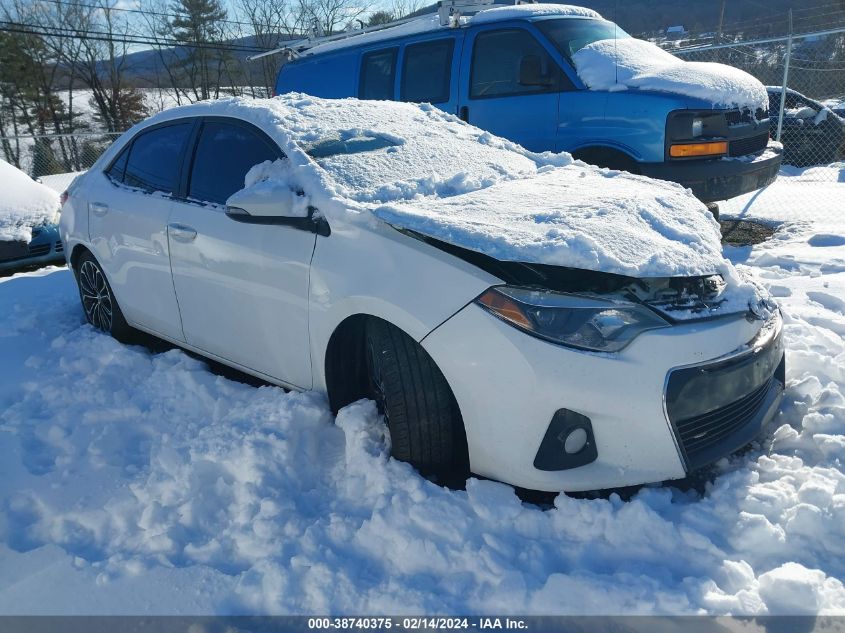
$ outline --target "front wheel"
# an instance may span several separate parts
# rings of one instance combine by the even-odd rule
[[[365,350],[370,392],[387,423],[390,433],[393,456],[412,465],[423,474],[447,485],[461,485],[468,475],[468,459],[465,432],[456,400],[445,378],[428,353],[408,335],[384,321],[372,318],[367,324],[365,335]]]
[[[104,273],[98,262],[89,252],[85,252],[79,258],[74,268],[81,301],[87,322],[96,328],[110,334],[120,340],[127,340],[132,333],[132,329],[125,320]]]

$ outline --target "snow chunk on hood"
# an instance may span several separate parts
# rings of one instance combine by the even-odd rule
[[[463,195],[450,198],[381,206],[374,213],[385,221],[458,246],[483,253],[500,260],[555,265],[639,277],[702,276],[726,271],[727,263],[722,256],[719,227],[706,207],[678,185],[577,163],[567,167],[545,170],[536,177],[502,183]]]
[[[578,75],[590,89],[614,91],[636,89],[672,93],[708,101],[718,107],[729,107],[748,108],[754,111],[768,108],[768,94],[763,84],[746,72],[723,64],[707,62],[687,62],[676,57],[652,43],[632,38],[597,40],[573,54],[573,59]]]
[[[5,161],[0,160],[0,241],[30,241],[32,237],[32,228],[41,224],[57,222],[60,204],[58,193],[34,181],[24,173]]]

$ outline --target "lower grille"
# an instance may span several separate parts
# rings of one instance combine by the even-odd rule
[[[63,248],[63,244],[61,240],[57,240],[55,243],[55,252],[58,253],[62,253],[64,249]]]
[[[51,248],[51,244],[42,244],[44,245],[30,246],[29,249],[29,255],[32,257],[37,257],[49,254]]]
[[[755,136],[731,141],[729,145],[729,155],[733,157],[743,156],[749,154],[759,152],[767,147],[769,139],[769,134],[768,132]]]
[[[668,377],[665,395],[666,411],[688,471],[695,470],[726,456],[752,441],[768,421],[763,416],[780,396],[785,379],[785,362],[782,332],[778,332],[767,342],[733,358],[708,364],[690,366],[672,371]]]
[[[750,394],[726,406],[703,415],[677,421],[676,426],[679,438],[690,460],[695,461],[696,456],[709,447],[719,442],[750,422],[758,412],[774,379],[770,379]]]

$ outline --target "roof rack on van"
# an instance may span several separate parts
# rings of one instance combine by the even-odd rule
[[[247,57],[247,61],[253,61],[271,55],[282,54],[288,59],[295,59],[308,50],[319,45],[351,38],[361,35],[387,29],[425,18],[427,16],[416,16],[392,21],[383,24],[346,31],[326,36],[315,33],[308,37],[289,41],[278,48]],[[496,0],[439,0],[437,6],[441,26],[456,27],[460,25],[460,18],[474,14],[497,5],[501,6],[527,4],[533,4],[536,0],[514,0],[507,2],[496,2]]]

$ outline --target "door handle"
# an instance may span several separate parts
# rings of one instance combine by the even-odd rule
[[[467,106],[464,106],[460,107],[458,115],[460,119],[466,122],[469,122],[469,111]]]
[[[96,216],[101,217],[107,214],[109,210],[109,206],[107,204],[99,202],[90,202],[89,205],[89,210]]]
[[[186,225],[175,223],[168,224],[168,234],[176,240],[182,242],[189,242],[194,240],[197,235],[197,231],[193,228]]]

